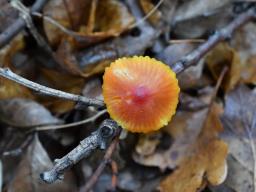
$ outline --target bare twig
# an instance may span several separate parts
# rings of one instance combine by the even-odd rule
[[[98,148],[101,149],[106,149],[107,143],[115,137],[119,135],[120,131],[120,129],[115,121],[108,119],[106,119],[100,126],[98,130],[94,132],[88,137],[81,141],[79,145],[66,155],[60,159],[56,159],[54,167],[50,170],[41,174],[40,175],[41,179],[47,183],[52,183],[59,179],[63,179],[65,171],[74,165],[83,158],[88,157],[91,153],[93,151]],[[112,154],[113,153],[109,154],[108,155],[108,156]],[[113,144],[109,145],[112,146]]]
[[[0,68],[0,76],[2,76],[8,79],[16,82],[37,92],[46,95],[60,98],[74,101],[83,103],[83,104],[96,106],[99,107],[103,107],[104,105],[103,101],[98,100],[85,97],[84,96],[76,95],[68,93],[58,90],[47,87],[36,83],[26,79],[12,72],[10,69],[6,68]]]
[[[118,168],[117,163],[113,160],[111,160],[111,161],[110,165],[111,163],[112,175],[112,180],[111,187],[110,191],[116,191],[117,183]]]
[[[1,48],[11,41],[21,30],[25,28],[26,24],[25,20],[24,19],[20,17],[2,33],[0,35],[0,48]],[[45,5],[48,0],[37,0],[32,7],[30,11],[33,12],[37,12],[41,10],[44,5]]]
[[[169,43],[173,44],[188,43],[203,43],[207,40],[203,39],[176,39],[178,40],[174,39],[172,40],[170,40]]]
[[[68,128],[81,125],[84,124],[95,121],[97,118],[106,113],[107,113],[107,110],[106,109],[98,112],[93,116],[83,120],[77,122],[61,125],[54,125],[39,127],[36,128],[32,131],[39,131],[54,130]]]
[[[201,45],[196,49],[179,61],[173,64],[170,64],[171,68],[177,73],[181,72],[190,66],[195,64],[207,53],[215,46],[220,42],[224,41],[230,38],[234,32],[236,30],[248,22],[254,19],[256,19],[256,12],[255,8],[252,8],[241,14],[232,22],[224,28],[219,31],[215,32],[215,34],[210,37],[206,42]]]
[[[13,157],[17,156],[21,155],[21,154],[24,150],[25,149],[26,149],[29,144],[30,144],[34,137],[34,134],[31,134],[27,136],[23,142],[18,148],[8,151],[4,151],[2,155],[5,156],[15,156]]]
[[[165,0],[159,0],[159,2],[145,15],[142,19],[138,20],[130,26],[127,28],[131,29],[136,27],[140,25],[141,24],[151,16],[153,15],[163,2]]]
[[[116,137],[112,142],[106,152],[104,156],[103,160],[98,167],[94,173],[91,177],[90,179],[86,184],[80,191],[87,192],[89,192],[95,184],[108,163],[110,163],[111,159],[111,157],[119,141],[119,137],[117,135]]]

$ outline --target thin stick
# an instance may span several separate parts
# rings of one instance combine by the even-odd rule
[[[111,187],[110,191],[116,191],[117,186],[117,182],[118,168],[117,163],[113,160],[111,160],[111,161],[110,165],[111,163],[112,174],[112,178]]]
[[[207,40],[203,39],[179,39],[177,40],[173,39],[175,40],[170,40],[169,43],[173,44],[188,43],[203,43]]]
[[[91,177],[90,179],[85,186],[79,191],[88,192],[89,192],[95,184],[108,163],[111,161],[111,157],[119,141],[119,135],[115,137],[115,138],[110,145],[106,152],[102,161],[94,173]]]
[[[160,6],[163,2],[165,0],[159,0],[159,1],[146,15],[141,19],[137,21],[133,24],[128,27],[130,29],[134,28],[138,26],[144,22],[146,20],[153,14],[154,14],[154,13]]]
[[[196,49],[187,55],[182,59],[174,64],[170,64],[171,68],[177,73],[180,73],[187,68],[192,65],[194,65],[207,53],[220,42],[224,41],[230,38],[234,32],[236,30],[248,22],[254,19],[256,19],[256,13],[255,8],[252,8],[241,14],[228,25],[219,31],[218,31],[207,40],[206,42],[201,45]]]
[[[55,97],[69,100],[83,103],[87,105],[90,105],[98,107],[104,107],[104,105],[103,101],[98,100],[89,98],[82,96],[64,92],[59,90],[54,89],[38,84],[32,81],[26,79],[12,72],[10,69],[6,68],[0,68],[0,76],[2,76],[8,79],[16,82],[37,92],[41,94],[42,94]]]
[[[83,158],[88,157],[94,150],[98,148],[104,150],[102,149],[106,149],[107,144],[114,138],[117,137],[118,139],[120,132],[120,127],[118,127],[117,123],[112,120],[108,119],[107,119],[103,121],[103,122],[97,130],[97,131],[93,132],[90,136],[79,142],[81,143],[66,155],[60,159],[55,159],[55,165],[48,171],[41,173],[40,176],[43,181],[50,184],[51,183],[55,182],[56,180],[60,180],[64,178],[64,174],[66,170],[67,170],[73,166],[79,161]],[[113,153],[114,147],[112,143],[109,147],[113,148],[112,150],[108,149],[107,152],[107,157],[109,156]],[[118,140],[113,143],[117,144]]]
[[[1,48],[7,44],[21,31],[26,27],[26,23],[24,19],[20,17],[11,25],[3,32],[0,35],[0,48]],[[37,12],[41,10],[43,6],[47,3],[48,0],[36,0],[36,1],[33,5],[31,9],[31,12]]]
[[[63,125],[54,125],[50,126],[38,127],[33,130],[34,131],[38,131],[55,130],[67,128],[78,126],[84,124],[95,121],[97,118],[106,113],[107,113],[107,110],[103,110],[99,112],[93,116],[89,118],[85,119],[81,121],[76,122]]]

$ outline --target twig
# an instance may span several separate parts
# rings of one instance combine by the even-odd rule
[[[188,43],[202,43],[206,41],[205,39],[178,39],[176,40],[175,38],[174,40],[170,40],[169,43],[173,44]]]
[[[119,137],[117,135],[116,137],[112,142],[106,152],[104,156],[103,160],[98,167],[87,183],[80,191],[87,192],[89,192],[95,184],[108,163],[110,163],[111,159],[111,157],[119,141]]]
[[[0,48],[1,48],[10,42],[20,31],[26,27],[26,23],[24,19],[20,17],[11,25],[3,32],[0,35]],[[45,5],[48,0],[37,0],[32,7],[30,11],[33,12],[37,12],[41,10],[44,5]]]
[[[236,30],[248,22],[254,19],[256,19],[256,12],[255,8],[252,8],[241,14],[228,25],[219,31],[215,32],[215,34],[210,37],[206,42],[201,45],[196,49],[187,55],[182,59],[174,64],[170,64],[171,68],[177,73],[181,73],[184,70],[190,66],[195,64],[207,53],[215,46],[220,42],[224,41],[230,38],[234,32]]]
[[[19,156],[28,145],[30,144],[34,137],[34,134],[31,134],[27,136],[23,142],[18,148],[8,151],[3,152],[3,154],[1,155],[6,156]]]
[[[151,16],[153,15],[163,2],[165,0],[159,0],[159,1],[146,15],[141,19],[137,21],[128,27],[130,29],[134,28],[140,25],[141,24]]]
[[[107,119],[100,125],[99,129],[91,134],[90,136],[81,141],[79,145],[66,155],[60,159],[55,159],[55,164],[52,169],[48,171],[41,174],[40,175],[41,179],[47,183],[52,183],[59,179],[63,179],[64,177],[64,172],[68,169],[74,165],[83,158],[88,157],[94,150],[98,148],[101,149],[106,149],[107,143],[115,137],[119,135],[120,131],[120,129],[115,121],[108,119]],[[113,153],[109,150],[110,149],[106,150],[111,152],[108,152],[108,156],[112,154]],[[110,147],[114,145],[112,144],[111,143]]]
[[[76,122],[62,125],[56,125],[48,126],[38,127],[33,130],[34,131],[39,131],[54,130],[67,128],[77,126],[91,122],[95,121],[97,118],[106,113],[107,113],[107,110],[106,109],[98,112],[93,116],[88,118],[81,121]]]
[[[112,159],[110,165],[111,163],[112,175],[111,189],[108,191],[114,192],[112,191],[116,191],[117,186],[117,182],[118,168],[117,163],[113,160]]]
[[[26,79],[12,72],[10,69],[6,68],[0,68],[0,76],[2,76],[8,79],[16,82],[37,92],[46,95],[60,98],[74,101],[84,103],[82,104],[90,105],[98,107],[104,107],[104,105],[103,101],[98,100],[89,98],[82,96],[68,93],[58,90],[47,87],[36,83],[32,81]]]

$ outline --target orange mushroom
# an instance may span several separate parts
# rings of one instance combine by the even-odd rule
[[[161,62],[149,57],[137,56],[129,58],[122,58],[115,61],[108,67],[106,69],[103,78],[103,95],[106,106],[111,118],[115,120],[121,126],[131,132],[141,132],[145,133],[157,130],[167,124],[175,113],[178,102],[179,88],[175,73],[166,65]]]

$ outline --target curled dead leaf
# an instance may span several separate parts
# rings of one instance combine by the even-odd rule
[[[0,120],[4,122],[15,127],[33,127],[42,125],[57,124],[62,122],[62,121],[53,116],[48,110],[41,105],[32,100],[17,98],[15,99],[10,99],[0,100]]]
[[[206,62],[210,71],[215,79],[217,80],[221,72],[225,66],[227,66],[229,70],[223,81],[222,86],[224,88],[225,92],[227,92],[233,89],[238,83],[240,79],[241,71],[241,63],[239,55],[237,51],[229,46],[229,45],[225,43],[221,43],[223,44],[220,44],[216,47],[210,52],[209,53],[206,58]]]
[[[193,152],[189,155],[183,159],[178,168],[171,174],[164,179],[160,184],[159,189],[164,192],[170,192],[168,191],[177,192],[195,192],[205,187],[207,182],[213,185],[218,185],[222,183],[225,179],[227,175],[227,169],[226,158],[228,151],[227,144],[218,138],[218,135],[222,129],[222,127],[219,118],[220,108],[215,104],[211,106],[211,107],[203,124],[202,130],[198,136],[197,141],[192,147]]]
[[[10,192],[22,191],[31,192],[37,191],[38,192],[43,192],[60,191],[64,192],[77,191],[77,187],[75,186],[75,182],[73,174],[69,171],[65,176],[64,181],[60,181],[50,185],[47,185],[41,181],[39,177],[40,173],[47,169],[51,168],[53,166],[51,161],[47,153],[39,140],[37,134],[34,139],[28,148],[26,153],[23,157],[16,171],[15,178],[14,176],[13,180],[9,183],[7,191]]]

